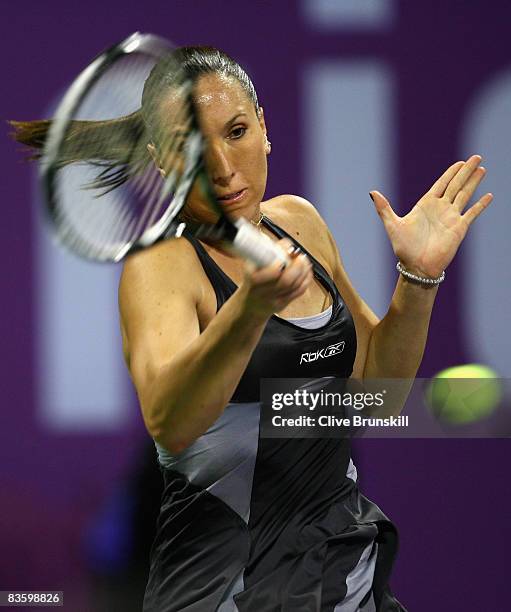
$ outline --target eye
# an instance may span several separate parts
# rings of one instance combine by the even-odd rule
[[[234,126],[229,135],[230,139],[238,139],[240,138],[246,133],[247,129],[245,126]]]

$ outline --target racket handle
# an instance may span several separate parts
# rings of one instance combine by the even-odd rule
[[[240,218],[233,222],[237,229],[236,234],[232,242],[232,248],[238,255],[253,262],[257,267],[261,268],[276,262],[288,265],[289,259],[284,250],[267,236],[263,234],[244,218]]]

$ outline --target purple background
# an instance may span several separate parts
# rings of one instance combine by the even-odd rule
[[[82,3],[26,1],[2,3],[2,118],[37,119],[68,80],[100,50],[135,30],[155,32],[182,44],[209,44],[225,49],[249,68],[263,103],[274,146],[267,195],[285,192],[303,194],[301,149],[303,142],[300,96],[301,70],[305,62],[320,57],[380,57],[391,63],[397,74],[399,136],[396,165],[400,169],[396,198],[406,210],[437,174],[438,167],[446,166],[459,156],[458,125],[464,102],[482,78],[509,65],[510,6],[505,2],[469,1],[399,2],[398,19],[391,29],[381,32],[323,32],[306,25],[299,1],[247,2],[236,1],[136,2],[113,0]],[[145,433],[134,402],[132,421],[115,434],[54,434],[41,430],[35,418],[33,242],[31,173],[16,153],[16,148],[5,136],[0,139],[2,178],[2,370],[3,416],[0,431],[0,551],[0,589],[58,589],[66,592],[66,610],[92,609],[81,544],[82,530],[120,477],[132,466]],[[508,610],[507,551],[511,530],[508,518],[511,496],[507,470],[510,446],[508,440],[359,440],[356,457],[364,493],[377,502],[400,528],[401,548],[391,585],[399,598],[413,612]],[[456,312],[463,308],[458,290],[463,251],[449,268],[449,282],[442,287],[434,310],[426,355],[420,373],[425,377],[451,364],[468,361]]]

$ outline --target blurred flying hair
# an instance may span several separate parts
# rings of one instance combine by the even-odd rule
[[[179,47],[158,61],[152,69],[144,84],[140,109],[128,115],[114,119],[91,121],[73,120],[69,127],[60,157],[60,166],[84,161],[98,167],[98,175],[87,187],[98,189],[105,193],[118,187],[145,170],[149,164],[154,163],[147,149],[147,144],[153,142],[157,148],[162,143],[165,127],[156,121],[158,105],[169,91],[188,82],[194,85],[201,76],[212,74],[222,75],[237,80],[259,113],[258,99],[253,83],[244,69],[233,59],[221,50],[206,46]],[[35,120],[31,121],[8,121],[12,129],[10,135],[14,140],[30,148],[28,160],[39,160],[52,120]],[[173,143],[165,143],[168,148]]]

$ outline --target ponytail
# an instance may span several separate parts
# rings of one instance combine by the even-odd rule
[[[8,134],[14,140],[34,150],[28,158],[30,160],[38,159],[41,155],[39,151],[44,145],[51,124],[51,120],[19,121],[12,120],[7,123],[14,129]]]
[[[182,78],[196,82],[202,75],[211,74],[225,75],[238,81],[258,112],[259,105],[255,88],[249,76],[237,62],[220,50],[210,47],[182,47],[156,63],[145,83],[142,98],[142,108],[132,114],[115,119],[100,121],[87,121],[75,120],[71,122],[59,154],[60,167],[76,162],[84,161],[98,168],[98,175],[86,186],[103,189],[108,192],[145,171],[149,164],[154,163],[147,149],[147,144],[152,142],[158,146],[158,132],[162,128],[155,119],[158,102],[167,91],[180,84]],[[39,160],[51,125],[51,120],[21,122],[10,120],[12,138],[30,148],[29,160]]]
[[[90,183],[89,187],[104,189],[109,192],[136,175],[144,171],[152,160],[146,146],[150,140],[145,127],[140,110],[131,114],[117,119],[99,121],[71,120],[66,137],[62,144],[59,159],[59,168],[83,160],[102,169],[94,181]],[[8,121],[13,130],[9,135],[16,141],[30,148],[31,152],[27,159],[32,160],[40,159],[52,122],[51,120],[37,120],[33,121]]]

